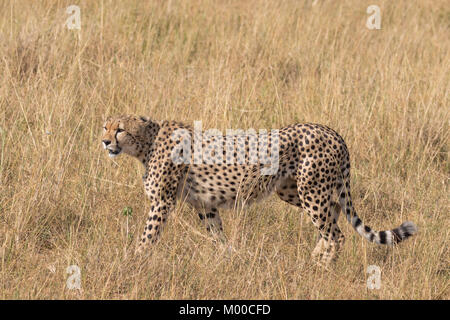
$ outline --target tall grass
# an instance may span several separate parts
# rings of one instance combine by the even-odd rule
[[[270,299],[446,299],[450,298],[449,209],[450,11],[446,0],[402,1],[377,0],[315,1],[281,0],[215,1],[211,0],[125,1],[19,1],[0,1],[0,297],[4,299],[186,299]],[[101,124],[107,115],[130,113],[191,123],[201,119],[205,128],[276,128],[296,122],[313,121],[331,126],[344,136],[351,152],[353,200],[361,218],[375,229],[388,229],[410,219],[420,227],[418,235],[394,249],[373,245],[360,238],[342,218],[340,223],[347,240],[338,262],[328,271],[316,268],[309,258],[318,236],[306,214],[274,197],[242,211],[223,211],[224,230],[234,251],[230,252],[211,241],[192,208],[178,204],[160,241],[141,259],[132,255],[150,205],[143,193],[141,178],[144,169],[134,160],[123,156],[112,162],[100,146]],[[64,10],[73,3],[81,7],[81,30],[68,30],[64,23],[69,16]],[[381,8],[382,30],[366,29],[367,7],[375,3]],[[381,267],[381,289],[369,290],[366,285],[369,264]],[[81,289],[68,289],[66,267],[77,264],[81,271]],[[125,206],[134,209],[132,218],[121,214]]]

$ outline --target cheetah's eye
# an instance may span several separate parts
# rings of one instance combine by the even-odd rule
[[[119,133],[124,131],[124,129],[118,128],[117,131]]]

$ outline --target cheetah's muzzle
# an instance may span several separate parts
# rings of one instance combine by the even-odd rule
[[[102,140],[102,145],[105,150],[108,150],[109,153],[109,157],[113,158],[120,154],[122,152],[122,148],[121,148],[117,145],[111,145],[111,141],[109,140]]]
[[[118,148],[115,150],[108,149],[109,153],[109,157],[113,158],[119,155],[122,151],[122,149],[120,148]]]

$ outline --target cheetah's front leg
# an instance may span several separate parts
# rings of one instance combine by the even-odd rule
[[[161,201],[153,201],[146,223],[139,245],[136,251],[138,253],[142,253],[145,248],[149,245],[155,243],[159,238],[161,232],[173,207],[174,206],[167,202]]]
[[[177,188],[181,177],[183,173],[181,165],[180,167],[168,161],[163,162],[159,159],[157,159],[149,164],[150,169],[145,180],[144,179],[145,190],[151,203],[151,207],[144,231],[136,251],[138,253],[142,253],[147,246],[157,241],[167,220],[169,215],[174,209],[176,201]],[[161,174],[162,171],[164,175]]]

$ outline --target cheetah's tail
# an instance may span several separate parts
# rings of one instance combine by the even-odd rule
[[[357,215],[351,203],[345,198],[340,197],[340,203],[343,211],[346,215],[347,220],[359,234],[369,241],[379,244],[393,245],[399,243],[417,233],[417,227],[413,222],[409,221],[404,222],[398,227],[391,230],[385,231],[377,231],[373,230],[368,226],[364,225],[361,219]],[[351,204],[348,207],[347,204]]]

